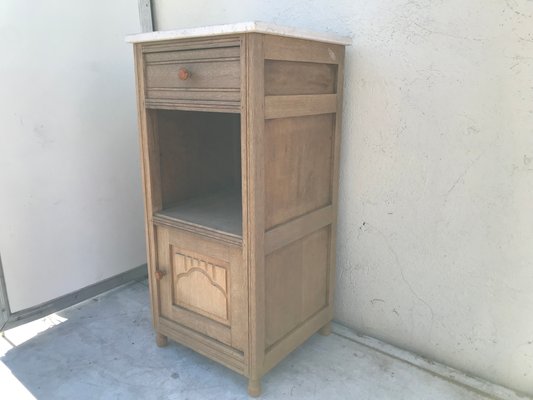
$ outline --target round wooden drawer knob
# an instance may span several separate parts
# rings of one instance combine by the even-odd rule
[[[163,271],[158,270],[155,272],[155,276],[157,280],[161,280],[165,275],[165,272]]]
[[[190,78],[190,72],[185,68],[180,68],[178,72],[178,75],[179,79],[184,81]]]

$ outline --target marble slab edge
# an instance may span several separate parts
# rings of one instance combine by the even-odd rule
[[[125,37],[126,42],[135,43],[149,42],[191,38],[215,36],[229,34],[254,33],[259,33],[290,37],[343,45],[351,45],[352,42],[351,38],[330,33],[323,33],[297,28],[282,26],[274,24],[256,21],[251,21],[232,24],[219,25],[164,31],[158,31],[129,35]]]

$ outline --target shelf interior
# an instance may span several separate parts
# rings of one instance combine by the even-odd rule
[[[162,209],[154,214],[154,222],[196,231],[224,239],[239,241],[242,239],[241,153],[240,114],[173,110],[151,110],[150,115],[157,138],[158,154],[158,164],[155,169],[159,174],[156,180]]]
[[[236,236],[242,237],[242,216],[241,193],[238,191],[222,191],[216,193],[197,197],[180,202],[155,213],[155,215],[166,219],[209,229]]]

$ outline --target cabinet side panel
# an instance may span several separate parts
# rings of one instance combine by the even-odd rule
[[[265,35],[264,48],[264,58],[270,60],[277,60],[307,62],[329,64],[338,64],[342,62],[342,54],[344,51],[344,46],[335,44],[312,41],[310,40],[285,37],[274,35]]]
[[[307,213],[330,204],[332,199],[331,186],[333,135],[334,126],[333,122],[334,114],[324,114],[311,116],[267,120],[265,124],[265,208],[266,230]]]
[[[265,94],[264,166],[265,172],[265,239],[266,335],[264,368],[266,372],[330,320],[333,312],[333,294],[335,278],[335,238],[337,207],[338,168],[340,141],[340,118],[342,103],[343,46],[266,35],[264,44],[265,60]],[[281,78],[275,71],[283,71],[293,76]]]
[[[277,95],[330,94],[335,93],[335,81],[336,69],[335,65],[329,64],[325,64],[289,61],[265,60],[265,95]]]
[[[343,61],[344,48],[341,46],[298,39],[265,35],[265,114],[267,119],[265,123],[265,227],[267,231],[310,213],[334,204],[336,149],[335,133],[339,99],[339,62]]]
[[[328,305],[328,288],[329,226],[323,228],[272,253],[266,257],[265,269],[266,289],[266,343],[267,349]]]

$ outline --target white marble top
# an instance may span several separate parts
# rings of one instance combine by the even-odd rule
[[[203,27],[164,31],[156,31],[126,36],[126,42],[134,43],[200,37],[230,34],[246,33],[253,32],[298,38],[330,43],[346,45],[351,45],[351,38],[329,33],[320,33],[289,27],[281,26],[263,22],[252,21],[232,24],[207,26]]]

